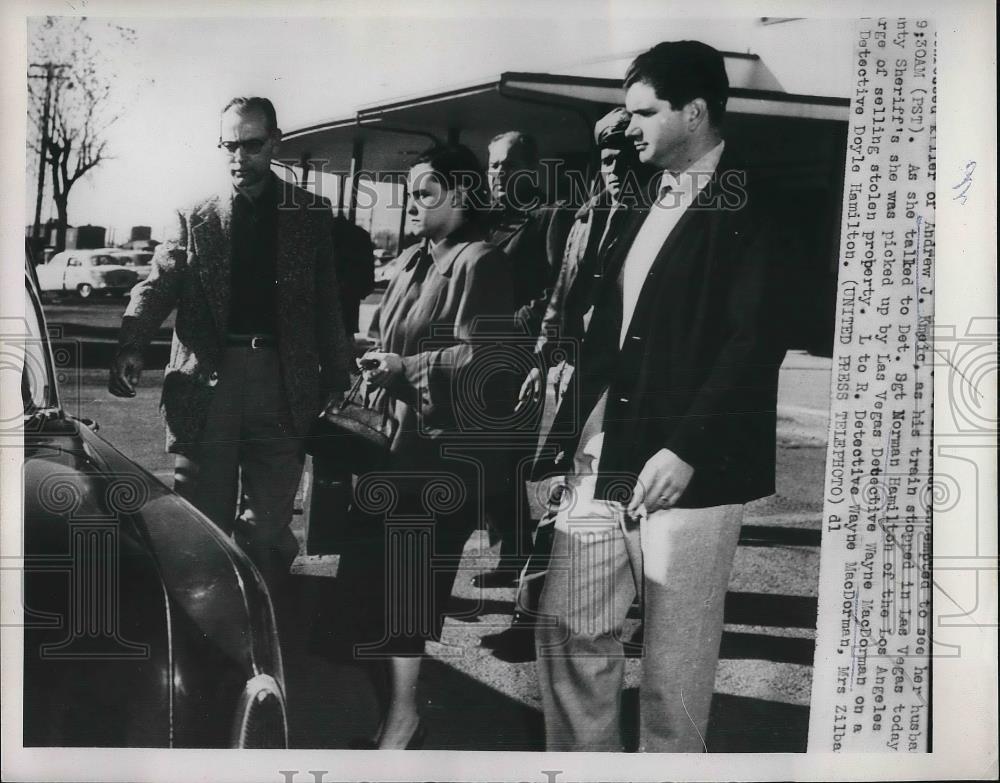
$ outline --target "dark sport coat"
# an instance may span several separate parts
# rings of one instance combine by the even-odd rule
[[[517,319],[524,333],[533,338],[537,337],[549,298],[562,263],[564,249],[574,213],[562,204],[554,206],[543,206],[523,212],[507,213],[495,210],[487,216],[487,241],[504,252],[509,259],[514,288],[514,303]]]
[[[785,352],[782,315],[788,251],[766,196],[755,197],[744,171],[725,153],[714,176],[681,218],[658,252],[641,292],[624,343],[620,349],[621,298],[616,279],[648,209],[638,208],[608,260],[606,272],[595,295],[595,308],[575,372],[536,465],[535,477],[570,471],[581,428],[605,388],[609,389],[596,493],[599,498],[626,501],[645,462],[660,449],[669,449],[694,468],[694,476],[677,505],[692,508],[745,502],[774,493],[776,404],[778,371]]]

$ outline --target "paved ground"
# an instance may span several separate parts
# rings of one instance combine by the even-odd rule
[[[830,361],[792,353],[783,366],[779,399],[778,494],[750,506],[727,598],[727,620],[708,740],[711,751],[795,752],[805,750],[819,563],[819,539]],[[469,540],[453,599],[453,610],[465,619],[448,619],[442,644],[433,645],[421,679],[421,698],[430,733],[426,747],[436,749],[539,750],[542,746],[542,726],[533,664],[503,663],[477,644],[480,636],[505,627],[514,599],[513,589],[476,590],[468,577],[495,561],[497,553],[478,533]],[[336,558],[298,558],[293,593],[280,608],[294,747],[345,748],[348,738],[374,730],[377,721],[374,694],[359,666],[336,664],[314,651],[309,643],[317,613],[336,588]],[[106,369],[66,367],[61,382],[65,407],[97,420],[105,437],[170,484],[170,460],[162,451],[162,426],[156,413],[159,371],[148,373],[136,399],[121,401],[106,392]],[[101,329],[112,325],[121,312],[120,302],[48,308],[50,321],[82,321]],[[630,661],[627,685],[633,687],[640,660]],[[626,692],[626,707],[634,706],[634,689]],[[301,536],[302,518],[294,523]]]

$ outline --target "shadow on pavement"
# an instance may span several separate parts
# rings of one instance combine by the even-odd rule
[[[485,615],[495,615],[499,614],[508,615],[514,611],[514,599],[508,600],[484,599],[479,600],[453,595],[449,599],[447,615],[465,622],[478,622],[479,617]]]
[[[819,547],[821,542],[821,531],[801,528],[758,525],[745,525],[741,528],[740,545],[758,547],[785,546],[804,546]]]
[[[706,739],[708,753],[785,753],[806,751],[809,707],[716,693],[713,697]],[[638,690],[630,687],[623,694],[622,730],[627,751],[634,751],[638,744]]]
[[[815,629],[817,621],[817,601],[816,597],[762,593],[730,592],[726,596],[725,613],[725,623],[732,624]]]
[[[777,636],[753,633],[727,632],[723,634],[720,652],[720,659],[757,659],[780,663],[788,663],[804,665],[812,665],[814,655],[815,641],[811,639]]]

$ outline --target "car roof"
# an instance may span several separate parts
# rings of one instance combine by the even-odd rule
[[[55,254],[53,257],[72,254],[81,255],[104,255],[113,254],[119,250],[117,248],[109,247],[102,248],[93,248],[67,249]]]
[[[71,256],[87,257],[100,256],[109,256],[122,255],[118,248],[89,248],[87,249],[72,249],[61,251],[53,255],[51,261]]]

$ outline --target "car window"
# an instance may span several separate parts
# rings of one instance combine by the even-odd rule
[[[91,264],[94,265],[117,265],[121,262],[119,260],[110,256],[103,255],[101,256],[96,256],[92,257]]]
[[[29,291],[26,286],[25,291],[24,316],[27,327],[27,334],[24,340],[24,362],[21,379],[21,390],[24,413],[28,415],[41,408],[51,407],[54,403],[52,380],[50,376],[50,368],[45,347],[45,339],[36,308]]]

